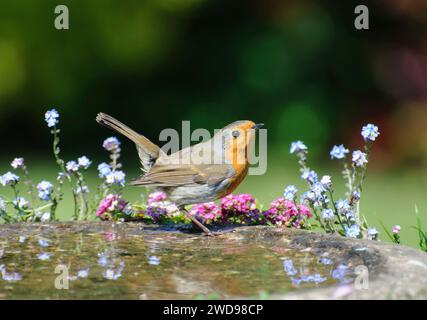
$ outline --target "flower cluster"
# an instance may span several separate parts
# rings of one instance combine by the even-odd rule
[[[19,176],[16,175],[16,174],[9,172],[8,172],[1,176],[0,177],[0,183],[2,186],[15,185],[19,180]]]
[[[166,193],[165,193],[161,191],[156,191],[158,192],[153,192],[149,194],[147,201],[147,203],[152,204],[150,203],[155,203],[165,201],[167,197]]]
[[[80,170],[87,170],[91,164],[92,163],[90,159],[89,158],[85,156],[81,156],[75,162],[74,160],[67,162],[66,166],[66,170],[70,173],[74,173],[79,171]]]
[[[293,154],[300,154],[305,153],[309,150],[308,149],[305,144],[301,141],[296,141],[291,143],[290,153]]]
[[[270,208],[266,211],[262,211],[257,208],[255,199],[250,194],[243,194],[235,195],[231,194],[221,199],[220,205],[213,202],[198,204],[192,206],[189,213],[205,224],[218,223],[222,224],[227,223],[253,225],[261,224],[280,225],[289,227],[302,228],[308,227],[307,221],[312,215],[309,208],[302,204],[295,204],[293,201],[287,200],[281,197],[273,201]],[[176,205],[167,199],[167,195],[163,192],[154,192],[149,195],[145,204],[141,205],[134,204],[135,210],[124,219],[134,220],[135,219],[150,223],[173,223],[184,222],[188,224],[189,220],[180,210]],[[119,211],[110,210],[113,214],[108,215],[108,219],[116,220],[123,216],[119,214]],[[101,202],[99,211],[104,212],[109,201]]]
[[[308,183],[309,189],[301,197],[302,202],[311,208],[320,227],[326,231],[332,233],[337,232],[347,237],[354,238],[364,237],[371,239],[377,239],[378,235],[378,231],[374,228],[369,228],[365,219],[360,217],[359,208],[362,186],[366,176],[366,169],[371,150],[372,144],[379,135],[378,127],[371,124],[362,127],[361,134],[365,142],[364,151],[356,150],[352,152],[351,165],[347,163],[346,158],[350,151],[343,145],[335,145],[330,152],[331,159],[336,159],[342,161],[344,166],[343,176],[347,183],[348,191],[344,199],[334,200],[332,178],[326,175],[319,179],[317,173],[309,168],[307,164],[307,157],[308,149],[303,142],[299,141],[292,143],[290,151],[291,154],[296,154],[299,160],[301,174],[301,178]],[[290,186],[285,190],[284,199],[294,199],[296,195],[296,188]]]
[[[330,151],[330,155],[331,159],[344,159],[349,152],[349,149],[345,148],[341,143],[341,145],[337,145],[333,146],[332,150]]]
[[[125,178],[126,176],[124,172],[120,170],[116,170],[118,171],[113,171],[106,175],[105,180],[106,183],[110,185],[111,185],[115,184],[119,186],[124,187],[125,183]]]
[[[255,199],[250,195],[249,194],[245,194],[235,195],[230,194],[221,199],[221,206],[222,210],[227,212],[242,213],[257,209],[256,208]]]
[[[146,202],[142,204],[135,203],[132,205],[128,204],[125,206],[121,205],[118,209],[120,210],[110,210],[107,219],[110,220],[119,220],[121,219],[126,221],[131,220],[139,220],[148,223],[171,222],[177,223],[178,222],[188,222],[184,215],[175,204],[166,199],[166,194],[163,192],[153,192],[148,197]],[[111,195],[102,200],[99,207],[98,212],[105,212],[105,207],[109,202]],[[120,196],[114,195],[118,197]]]
[[[305,227],[307,220],[312,217],[312,215],[309,208],[302,204],[297,205],[291,200],[289,200],[284,197],[280,197],[270,203],[270,208],[266,211],[262,213],[270,223],[279,225],[283,225],[288,227],[301,228]]]
[[[283,195],[285,199],[290,201],[294,201],[295,198],[298,191],[296,187],[292,185],[290,185],[285,188],[284,193]]]
[[[35,185],[31,180],[24,158],[16,157],[9,163],[13,170],[0,175],[0,186],[12,189],[13,199],[0,195],[0,219],[6,223],[30,221],[39,221],[44,222],[56,220],[56,209],[63,196],[62,188],[64,183],[68,183],[73,195],[74,205],[73,220],[85,220],[95,215],[102,220],[142,220],[150,223],[167,222],[190,222],[177,205],[168,200],[165,192],[154,192],[149,195],[146,202],[141,205],[136,203],[132,205],[122,197],[122,193],[126,180],[126,176],[119,161],[122,143],[115,137],[109,137],[103,141],[102,146],[109,154],[110,161],[97,164],[98,175],[101,180],[94,197],[90,192],[85,176],[90,170],[92,162],[88,157],[83,155],[74,160],[66,162],[60,157],[59,138],[60,131],[58,127],[60,115],[55,108],[45,112],[45,121],[53,137],[53,152],[59,171],[56,183],[44,180]],[[363,149],[351,151],[342,144],[333,146],[329,154],[331,159],[340,161],[343,166],[343,176],[346,181],[347,190],[346,195],[338,199],[334,199],[333,178],[328,175],[320,175],[309,167],[307,162],[308,148],[302,141],[293,142],[290,147],[290,153],[296,155],[300,168],[301,178],[308,184],[308,190],[300,194],[294,185],[286,186],[282,196],[271,202],[268,210],[262,210],[258,207],[254,197],[250,194],[228,195],[222,198],[219,205],[213,202],[197,204],[190,209],[190,214],[205,223],[270,224],[296,228],[308,228],[313,225],[309,219],[315,217],[316,225],[330,233],[338,233],[349,238],[365,238],[377,241],[379,233],[377,229],[369,225],[364,217],[360,215],[360,201],[372,147],[380,135],[378,127],[372,123],[363,126],[360,133],[364,142]],[[395,225],[387,234],[393,242],[400,243],[400,225]],[[420,241],[427,252],[427,232],[423,231],[420,221],[418,223]],[[49,259],[49,256],[42,255],[39,259]],[[22,185],[29,196],[23,195]],[[107,275],[112,279],[116,275]]]
[[[10,165],[15,170],[21,170],[23,174],[23,181],[26,186],[27,186],[28,192],[31,198],[35,198],[35,191],[33,183],[31,179],[27,168],[25,164],[24,158],[20,157],[14,158]]]
[[[76,160],[72,160],[67,162],[65,166],[66,172],[62,172],[62,176],[67,177],[72,185],[76,208],[75,215],[75,220],[83,219],[87,219],[89,212],[88,213],[89,201],[87,195],[90,191],[86,181],[85,174],[89,168],[92,162],[88,157],[83,155]],[[75,181],[75,186],[72,182],[71,177],[73,177]]]
[[[242,224],[254,225],[259,224],[268,224],[281,225],[289,227],[302,228],[306,227],[306,222],[312,215],[309,208],[302,204],[297,205],[291,200],[280,197],[271,202],[270,209],[263,211],[257,208],[255,199],[251,195],[247,194],[234,195],[230,194],[221,199],[220,207],[212,202],[193,206],[190,212],[196,216],[200,217],[206,223],[216,222]],[[288,187],[287,191],[292,191]]]
[[[120,169],[121,165],[118,161],[120,154],[120,143],[116,137],[107,138],[102,145],[110,154],[111,163],[102,163],[98,165],[99,176],[102,180],[97,193],[94,197],[90,198],[90,191],[85,176],[90,169],[92,162],[87,156],[83,155],[74,160],[66,162],[60,157],[59,136],[60,131],[58,127],[60,115],[56,109],[50,109],[45,114],[45,121],[53,137],[53,153],[60,170],[55,184],[44,180],[35,185],[31,180],[24,159],[20,157],[14,158],[10,165],[13,169],[22,171],[22,175],[18,175],[13,172],[8,172],[0,176],[0,186],[12,188],[15,195],[13,199],[1,198],[0,217],[4,222],[35,221],[48,221],[56,219],[56,210],[59,202],[63,200],[63,183],[68,183],[73,195],[74,207],[73,220],[85,220],[96,214],[104,218],[107,214],[114,215],[119,211],[131,212],[123,209],[120,193],[125,184],[125,173]],[[25,186],[29,195],[28,201],[20,192],[21,180]],[[16,212],[12,214],[6,210],[8,206],[13,207]],[[96,213],[93,208],[99,207]]]
[[[254,197],[248,194],[244,194],[236,195],[230,194],[225,197],[221,199],[221,209],[224,223],[225,222],[241,224],[266,224],[267,222],[265,217],[256,206],[256,202]]]
[[[98,175],[101,179],[104,178],[106,178],[112,171],[111,166],[108,164],[104,162],[100,164],[99,164],[97,169],[98,169],[99,174]]]
[[[53,109],[51,109],[45,113],[45,120],[47,124],[48,127],[53,127],[57,125],[59,121],[59,114],[57,110]]]
[[[400,233],[401,229],[400,225],[397,225],[393,226],[391,230],[392,234],[393,241],[396,243],[400,244]]]
[[[35,221],[46,222],[47,222],[51,221],[51,213],[49,212],[37,212],[35,215]]]
[[[41,181],[37,186],[38,193],[38,197],[42,200],[44,201],[48,201],[51,200],[51,196],[54,188],[53,184],[48,181]]]
[[[378,230],[374,227],[369,227],[371,228],[368,228],[367,232],[367,236],[369,240],[378,240],[378,236],[379,234]]]
[[[111,161],[110,163],[102,162],[97,166],[99,179],[101,177],[102,182],[98,188],[98,194],[95,200],[99,201],[98,209],[96,215],[102,219],[107,220],[128,219],[133,213],[131,206],[122,198],[121,194],[122,190],[125,185],[125,180],[126,176],[124,172],[118,169],[122,166],[118,161],[121,152],[120,145],[120,141],[115,137],[110,137],[105,139],[102,144],[103,148],[109,152]]]
[[[11,167],[16,170],[16,169],[21,168],[24,166],[24,158],[20,157],[22,158],[15,158],[11,163]]]
[[[363,127],[361,133],[362,137],[366,140],[372,141],[372,142],[376,140],[376,138],[380,135],[378,127],[372,124],[367,124],[367,125]]]
[[[149,195],[147,200],[145,213],[142,215],[155,222],[165,221],[169,219],[173,220],[176,219],[178,221],[182,218],[182,214],[177,206],[173,203],[167,200],[167,195],[163,192],[154,192]]]
[[[20,194],[20,188],[21,180],[19,176],[12,172],[8,172],[0,176],[0,185],[4,187],[8,186],[13,189],[14,197],[13,199],[0,198],[0,218],[5,222],[41,221],[43,216],[44,221],[50,221],[51,213],[55,208],[52,203],[56,197],[54,194],[54,187],[49,181],[42,181],[35,187],[29,176],[28,170],[25,164],[24,158],[19,157],[14,159],[10,164],[14,170],[21,170],[23,174],[23,184],[27,186],[28,193],[31,199],[29,200]],[[48,203],[36,209],[37,199],[48,202]],[[9,204],[15,209],[14,215],[6,211]],[[50,212],[44,213],[40,211],[43,210],[50,209]],[[38,193],[38,198],[35,193],[35,192],[36,188]]]
[[[368,163],[367,156],[367,154],[359,150],[357,150],[353,152],[352,157],[353,164],[358,167],[364,167],[364,165]]]
[[[26,211],[29,207],[29,203],[25,197],[19,195],[18,184],[20,180],[19,176],[11,172],[8,172],[0,176],[0,186],[12,188],[14,195],[14,199],[8,199],[5,197],[0,197],[0,217],[5,223],[12,222],[17,222],[24,221],[28,219]],[[15,215],[10,215],[7,211],[8,205],[11,205],[15,211]]]
[[[102,147],[108,151],[112,152],[117,150],[120,148],[120,144],[121,144],[119,140],[115,137],[110,137],[106,139],[105,139],[102,146],[104,146]]]
[[[151,218],[154,222],[158,222],[163,220],[164,219],[180,216],[181,214],[177,206],[174,204],[168,201],[163,201],[161,202],[154,202],[147,205],[145,214],[146,216]]]
[[[120,195],[114,194],[109,194],[103,199],[102,199],[100,203],[96,212],[96,216],[103,220],[111,220],[119,214],[123,213],[128,215],[131,212],[128,210],[128,204]]]
[[[98,174],[100,178],[105,180],[106,188],[111,187],[115,185],[120,187],[124,187],[126,175],[123,171],[118,169],[122,166],[118,161],[121,152],[120,145],[120,141],[115,137],[110,137],[105,139],[102,145],[104,149],[110,152],[110,156],[111,162],[108,164],[104,162],[98,165]]]
[[[218,205],[217,205],[213,202],[207,202],[209,203],[204,203],[195,205],[191,208],[190,213],[192,215],[199,219],[204,223],[210,223],[218,221],[222,218],[222,214],[221,210]]]
[[[29,204],[29,203],[24,197],[20,196],[19,196],[14,199],[16,200],[13,200],[13,205],[17,208],[21,210],[27,209]]]

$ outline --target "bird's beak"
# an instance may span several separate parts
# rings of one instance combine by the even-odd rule
[[[263,127],[264,125],[264,123],[257,123],[259,124],[255,124],[252,128],[256,130],[257,130]]]

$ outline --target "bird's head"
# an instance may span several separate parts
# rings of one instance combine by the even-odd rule
[[[223,143],[222,144],[225,157],[226,160],[231,162],[235,165],[246,165],[248,161],[247,157],[248,155],[248,147],[254,142],[256,131],[262,127],[264,127],[262,123],[257,124],[251,121],[247,120],[242,120],[231,123],[222,129],[217,133],[221,138]]]

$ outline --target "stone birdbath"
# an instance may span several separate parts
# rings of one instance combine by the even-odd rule
[[[0,299],[7,299],[245,299],[427,299],[427,278],[422,276],[427,272],[427,254],[407,247],[372,241],[355,240],[308,231],[268,226],[222,227],[223,234],[215,237],[206,237],[184,225],[160,226],[135,223],[86,222],[14,224],[0,226]]]

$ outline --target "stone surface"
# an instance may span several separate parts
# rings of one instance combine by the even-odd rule
[[[298,252],[308,252],[320,257],[329,257],[337,261],[342,261],[356,270],[356,274],[361,271],[355,282],[359,279],[364,279],[358,287],[355,283],[325,286],[318,288],[292,290],[287,293],[273,294],[267,297],[273,299],[427,299],[427,254],[421,251],[403,246],[366,240],[348,239],[337,236],[307,231],[276,227],[256,226],[250,226],[240,227],[230,226],[226,228],[216,227],[223,234],[210,239],[193,230],[188,226],[165,226],[145,225],[138,223],[123,223],[119,224],[104,222],[77,222],[73,223],[27,224],[0,225],[0,238],[14,238],[20,235],[35,234],[49,238],[62,233],[101,234],[114,232],[119,237],[136,237],[144,235],[155,235],[160,238],[168,234],[180,234],[180,239],[191,239],[199,244],[193,249],[193,254],[197,255],[199,249],[216,242],[224,244],[232,242],[262,243],[273,248],[275,252],[291,250]],[[249,298],[244,296],[225,296],[225,298]],[[183,289],[189,283],[191,279],[187,279],[182,285]]]
[[[336,236],[304,232],[294,232],[290,246],[295,247],[312,248],[312,250],[327,249],[345,256],[360,256],[369,273],[369,285],[367,289],[356,289],[356,285],[338,286],[312,290],[274,297],[284,299],[427,299],[427,259],[427,254],[419,250],[403,246],[366,240],[346,239]]]

